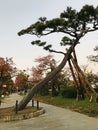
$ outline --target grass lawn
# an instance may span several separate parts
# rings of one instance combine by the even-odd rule
[[[70,109],[74,111],[76,111],[93,117],[98,117],[98,103],[94,101],[92,102],[90,102],[87,98],[84,100],[76,101],[76,99],[63,98],[60,96],[55,97],[51,97],[50,95],[46,96],[36,96],[33,98],[42,102],[54,105],[60,107]]]

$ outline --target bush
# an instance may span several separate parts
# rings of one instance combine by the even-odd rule
[[[58,96],[59,94],[59,92],[55,90],[52,92],[52,97]]]
[[[76,98],[77,94],[76,89],[73,87],[67,87],[61,92],[63,93],[61,93],[63,98]]]
[[[39,92],[40,95],[44,96],[49,94],[49,91],[47,86],[44,86]]]
[[[98,87],[97,87],[95,88],[94,88],[97,93],[98,93]]]

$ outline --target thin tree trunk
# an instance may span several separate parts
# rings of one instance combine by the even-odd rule
[[[52,79],[53,79],[53,78],[57,73],[61,71],[62,67],[63,68],[70,57],[71,54],[73,50],[76,45],[77,44],[73,44],[68,50],[62,61],[60,65],[55,69],[45,78],[35,86],[32,88],[31,89],[29,93],[19,102],[18,106],[18,110],[20,110],[24,109],[29,102],[36,93],[42,88],[43,88],[43,86],[47,83]]]
[[[83,81],[83,77],[80,70],[79,71],[79,67],[76,62],[75,63],[73,56],[71,59],[74,66],[78,74],[78,76],[82,84],[82,86],[85,90],[87,94],[89,97],[90,99],[91,95],[86,87],[86,84],[84,80]]]
[[[74,73],[74,71],[70,60],[68,60],[69,65],[73,78],[75,85],[77,93],[77,100],[78,100],[80,96],[79,93],[79,87],[78,82]]]

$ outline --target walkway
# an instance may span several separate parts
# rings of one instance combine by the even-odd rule
[[[98,119],[96,118],[89,117],[85,115],[65,109],[54,106],[41,103],[40,105],[45,108],[46,112],[46,113],[38,117],[33,118],[31,119],[23,120],[19,121],[7,122],[0,123],[0,130],[98,130]],[[10,100],[9,99],[11,100],[9,101],[12,106],[12,102],[16,102],[14,101],[18,98],[20,101],[21,97],[17,95],[11,95],[11,97],[6,100]]]

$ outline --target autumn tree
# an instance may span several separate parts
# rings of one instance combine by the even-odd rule
[[[26,93],[27,91],[27,87],[28,75],[23,71],[22,71],[18,74],[17,75],[15,79],[15,86],[19,87],[18,88],[18,90],[25,90]]]
[[[32,67],[31,70],[31,74],[30,81],[32,81],[33,85],[34,85],[41,81],[46,75],[48,71],[48,70],[52,69],[50,67],[50,63],[52,59],[53,56],[49,54],[49,55],[41,57],[35,59],[35,61],[37,64],[37,65]],[[44,94],[48,94],[48,84],[46,84],[42,90],[39,92],[44,95]]]
[[[14,63],[12,59],[13,58],[6,58],[0,57],[0,90],[4,89],[3,88],[3,87],[7,87],[6,88],[11,85],[13,85],[12,77],[13,77],[17,70],[15,66],[14,68]]]
[[[41,57],[35,59],[35,62],[37,62],[37,65],[36,66],[31,68],[31,73],[30,82],[31,80],[33,84],[37,84],[39,82],[50,73],[58,66],[56,64],[58,63],[54,60],[56,59],[53,59],[53,56],[49,54],[49,55]],[[60,72],[57,74],[56,74],[54,78],[50,80],[50,82],[44,86],[44,88],[40,90],[40,93],[44,95],[44,94],[48,94],[49,88],[52,90],[52,96],[54,96],[58,95],[58,94],[60,91],[60,86],[65,83],[63,82],[66,80],[64,80],[66,77],[64,73],[62,72],[64,71]]]
[[[85,36],[88,32],[92,32],[98,30],[98,7],[94,7],[91,5],[84,5],[80,11],[75,10],[70,7],[67,7],[67,9],[61,13],[59,18],[54,18],[48,21],[46,17],[40,17],[38,21],[27,28],[22,30],[17,34],[20,36],[26,34],[34,35],[38,37],[39,39],[35,41],[32,41],[32,45],[37,45],[50,52],[53,52],[63,54],[64,57],[60,65],[53,70],[46,78],[39,83],[33,88],[31,90],[19,104],[18,107],[19,110],[25,108],[25,107],[33,96],[36,93],[48,82],[59,72],[60,72],[63,67],[64,67],[66,63],[71,57],[70,57],[72,52],[76,45],[80,43],[80,39]],[[66,36],[62,35],[62,39],[60,43],[60,45],[66,47],[64,46],[69,45],[69,47],[67,50],[67,52],[58,51],[52,48],[52,44],[49,44],[45,41],[41,41],[41,37],[44,36],[51,34],[55,33],[62,33]]]
[[[50,62],[53,56],[49,54],[49,55],[41,57],[35,59],[35,61],[37,64],[37,65],[32,67],[31,70],[31,76],[30,80],[34,83],[37,83],[42,80],[45,76],[48,69],[50,69]]]

